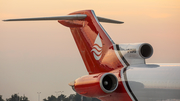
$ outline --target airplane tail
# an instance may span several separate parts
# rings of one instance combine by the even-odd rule
[[[58,22],[65,26],[70,27],[70,29],[71,31],[78,48],[84,62],[88,72],[91,74],[95,73],[104,72],[110,71],[109,68],[102,66],[102,61],[109,49],[113,47],[114,42],[113,41],[104,29],[99,22],[99,21],[113,23],[117,23],[118,21],[112,20],[104,18],[100,17],[96,17],[96,16],[93,10],[83,10],[85,11],[80,11],[72,13],[69,15],[74,15],[81,14],[86,15],[88,16],[84,19],[80,20],[59,20]],[[124,22],[120,22],[120,20],[119,23],[123,23]]]
[[[93,10],[82,10],[84,11],[80,11],[72,13],[66,16],[49,17],[31,18],[12,19],[2,20],[5,21],[27,21],[46,20],[58,20],[58,22],[65,26],[69,27],[71,31],[78,48],[86,67],[89,74],[97,73],[102,72],[107,72],[113,70],[113,68],[120,67],[124,67],[122,65],[122,63],[114,62],[115,60],[114,58],[117,57],[114,52],[111,52],[111,50],[114,50],[115,44],[113,41],[104,29],[99,22],[115,23],[118,24],[125,23],[123,22],[96,16]],[[117,61],[119,60],[117,59],[116,59]],[[113,59],[113,62],[110,62],[112,61]]]

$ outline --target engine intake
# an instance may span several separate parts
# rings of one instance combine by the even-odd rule
[[[111,92],[115,91],[118,86],[118,81],[115,75],[111,73],[106,73],[102,75],[100,81],[100,86],[103,91],[107,93],[111,93]]]
[[[153,49],[151,45],[146,43],[141,45],[139,51],[140,49],[139,53],[142,58],[146,59],[151,57],[153,53]]]

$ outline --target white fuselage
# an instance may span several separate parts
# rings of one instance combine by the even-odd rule
[[[141,101],[161,101],[161,100],[165,101],[169,101],[173,100],[178,101],[180,100],[180,64],[176,64],[166,65],[160,64],[156,65],[152,64],[141,64],[143,65],[130,66],[125,68],[121,71],[121,75],[123,82],[123,84],[128,92],[128,93],[131,98],[131,99]]]

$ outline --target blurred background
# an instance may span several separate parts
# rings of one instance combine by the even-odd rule
[[[81,76],[88,74],[85,67],[70,31],[69,28],[63,26],[56,21],[38,21],[26,22],[28,21],[20,22],[3,22],[4,19],[34,17],[42,17],[66,15],[72,12],[80,10],[93,9],[98,16],[124,21],[124,24],[119,25],[115,24],[101,23],[102,25],[114,41],[116,43],[136,43],[145,42],[153,45],[154,53],[150,59],[146,59],[147,63],[180,63],[180,23],[180,0],[130,0],[126,1],[122,0],[71,0],[12,0],[0,0],[0,93],[3,99],[10,98],[12,94],[17,94],[21,96],[25,95],[32,101],[38,100],[38,96],[37,92],[41,92],[41,100],[50,95],[56,95],[55,91],[65,91],[62,93],[68,96],[76,93],[67,84]]]

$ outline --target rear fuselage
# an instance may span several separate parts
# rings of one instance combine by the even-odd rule
[[[144,65],[130,66],[121,70],[121,76],[123,84],[128,93],[133,100],[137,99],[139,101],[151,101],[163,100],[167,101],[172,100],[180,100],[180,64],[171,64],[167,65],[163,64],[158,65],[148,64],[149,65]]]

